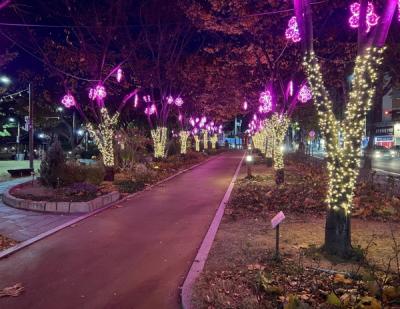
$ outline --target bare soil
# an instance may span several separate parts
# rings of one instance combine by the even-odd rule
[[[279,211],[279,205],[271,211],[269,206],[260,211],[258,207],[249,207],[239,212],[228,205],[203,272],[196,284],[193,300],[194,308],[281,308],[285,305],[301,302],[305,307],[287,307],[290,308],[339,308],[331,304],[339,301],[342,308],[355,308],[360,302],[369,301],[374,305],[376,301],[379,306],[363,307],[356,308],[399,308],[400,304],[400,223],[390,220],[368,216],[366,219],[356,218],[352,220],[352,244],[360,258],[346,261],[325,255],[320,249],[324,241],[325,216],[323,202],[319,208],[313,207],[303,211],[296,208],[292,212],[289,207],[284,210],[286,218],[280,228],[280,261],[275,260],[275,231],[271,227],[270,219]],[[255,164],[252,168],[253,176],[264,178],[266,184],[273,185],[273,171],[264,164]],[[298,181],[297,176],[288,172],[286,182],[294,184]],[[246,176],[247,168],[243,165],[238,183]],[[299,166],[289,165],[288,170],[298,170]],[[235,187],[231,200],[238,191]]]

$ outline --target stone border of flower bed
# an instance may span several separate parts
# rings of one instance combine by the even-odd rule
[[[60,213],[86,213],[91,212],[98,209],[106,206],[120,199],[120,193],[116,191],[98,197],[92,200],[85,202],[59,202],[39,201],[35,201],[24,199],[18,198],[12,195],[8,192],[15,187],[13,187],[4,192],[3,197],[3,202],[7,205],[11,207],[21,209],[33,211],[43,212]]]

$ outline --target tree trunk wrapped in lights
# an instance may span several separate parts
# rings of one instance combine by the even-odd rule
[[[340,123],[333,114],[333,104],[323,83],[321,69],[314,53],[307,54],[305,58],[305,66],[313,92],[318,114],[320,128],[325,138],[327,147],[327,165],[329,180],[326,202],[328,206],[328,214],[326,228],[325,243],[328,250],[333,253],[351,252],[350,217],[355,187],[360,165],[361,143],[364,131],[365,117],[371,107],[375,92],[374,85],[377,79],[379,66],[382,62],[382,55],[384,48],[371,47],[365,50],[364,54],[357,56],[354,72],[354,77],[344,121]],[[343,146],[339,141],[339,131],[343,137]]]
[[[179,135],[180,137],[181,150],[180,151],[181,154],[186,154],[187,152],[187,141],[190,134],[190,132],[188,131],[180,131]]]
[[[88,132],[94,137],[94,141],[102,155],[104,165],[107,167],[113,167],[115,162],[114,157],[114,149],[113,145],[115,129],[115,125],[117,124],[119,117],[119,113],[117,113],[111,118],[107,109],[103,107],[100,112],[101,112],[101,120],[100,124],[96,127],[90,123],[86,125]]]
[[[210,139],[212,149],[216,149],[216,145],[218,141],[218,138],[217,134],[213,134]]]
[[[158,127],[158,128],[151,130],[151,135],[153,140],[154,148],[154,157],[157,158],[165,158],[166,154],[165,150],[167,139],[167,135],[168,131],[166,127]]]
[[[198,152],[200,152],[200,139],[198,135],[194,135],[195,145],[195,150]]]
[[[272,131],[271,136],[272,134],[273,146],[273,166],[275,170],[275,180],[278,185],[284,183],[284,172],[283,149],[283,143],[289,124],[289,118],[285,115],[281,115],[276,113],[267,121],[268,131]]]
[[[204,149],[208,149],[208,132],[207,130],[203,130],[203,139]]]
[[[271,127],[268,120],[266,120],[265,123],[265,127],[264,129],[266,133],[266,153],[265,151],[266,162],[268,167],[272,167],[273,165],[273,157],[275,141],[274,131]]]
[[[329,181],[326,201],[328,208],[325,231],[325,250],[331,254],[342,256],[347,256],[352,253],[350,219],[354,192],[360,164],[360,146],[364,128],[366,114],[370,110],[375,93],[375,85],[378,75],[378,70],[382,62],[384,46],[396,7],[396,0],[388,0],[385,6],[379,22],[374,31],[367,31],[366,17],[368,4],[367,0],[360,0],[360,12],[358,32],[358,54],[355,65],[352,85],[344,120],[340,123],[336,118],[333,111],[333,103],[330,98],[328,91],[324,85],[321,69],[313,50],[313,37],[311,8],[309,0],[294,0],[295,10],[302,41],[302,46],[305,53],[304,64],[313,95],[318,114],[320,128],[326,142],[327,155],[326,157]],[[343,137],[343,142],[339,143],[339,131]]]
[[[266,155],[267,139],[266,141],[267,133],[265,127],[264,129],[260,131],[260,138],[261,136],[260,145],[260,150],[263,155]]]
[[[252,139],[253,139],[254,148],[260,150],[261,152],[262,144],[262,138],[260,132],[258,132],[254,134]]]

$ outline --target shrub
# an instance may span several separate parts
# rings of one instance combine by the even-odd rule
[[[115,185],[118,186],[120,192],[125,193],[133,193],[141,190],[145,187],[145,183],[140,181],[128,180],[122,180],[114,182]]]
[[[62,184],[67,186],[72,184],[75,183],[80,183],[85,182],[86,178],[86,174],[85,167],[76,162],[72,161],[66,163],[64,169],[61,179],[62,179]]]
[[[138,182],[147,183],[151,183],[155,176],[155,173],[147,168],[144,164],[138,164],[135,166],[134,173],[134,179]]]
[[[65,194],[70,196],[75,195],[85,196],[90,197],[95,197],[97,192],[97,186],[87,183],[82,182],[84,183],[75,183],[71,185],[64,190]]]
[[[43,160],[42,160],[39,173],[40,173],[40,182],[45,186],[51,186],[54,188],[58,186],[63,182],[61,178],[63,174],[65,167],[65,158],[62,147],[58,139],[56,139],[49,148],[46,153]]]
[[[105,171],[104,167],[100,164],[97,164],[93,165],[85,166],[86,174],[86,182],[96,185],[100,185],[103,180],[105,175]]]
[[[99,164],[91,165],[81,165],[77,162],[71,161],[66,164],[61,178],[63,185],[70,185],[74,183],[81,183],[86,182],[95,185],[99,185],[103,181],[105,174],[105,170],[103,166]]]

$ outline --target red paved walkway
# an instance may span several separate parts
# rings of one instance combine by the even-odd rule
[[[110,209],[55,234],[5,259],[0,261],[0,288],[21,282],[27,291],[15,298],[0,298],[0,308],[41,308],[149,308],[153,309],[166,308],[179,308],[178,288],[182,283],[220,202],[227,189],[242,155],[241,151],[222,155],[151,190],[142,193],[128,201],[121,204],[122,208]]]

